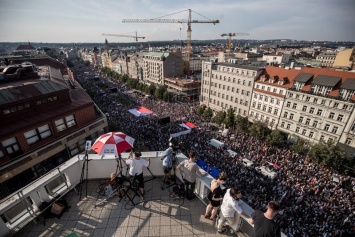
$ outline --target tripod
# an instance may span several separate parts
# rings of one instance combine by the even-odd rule
[[[82,168],[80,181],[79,184],[79,190],[78,192],[80,193],[79,200],[81,200],[82,194],[83,183],[84,181],[85,183],[86,195],[87,198],[87,193],[88,187],[87,189],[88,172],[88,161],[89,163],[88,154],[88,150],[86,150],[85,155],[83,160],[83,164]],[[86,174],[85,181],[84,180],[85,169],[86,167]]]

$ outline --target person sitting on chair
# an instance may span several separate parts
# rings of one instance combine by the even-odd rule
[[[114,173],[111,173],[110,178],[109,184],[112,186],[113,190],[116,190],[117,188],[118,196],[121,197],[122,197],[122,192],[121,187],[125,181],[125,178],[123,177],[119,177],[118,174]]]
[[[138,182],[139,190],[141,195],[143,196],[144,194],[144,182],[143,171],[143,167],[148,167],[150,163],[150,159],[149,161],[144,160],[146,159],[141,159],[141,152],[137,151],[134,153],[134,157],[133,154],[133,150],[132,150],[126,160],[126,164],[131,166],[130,167],[129,172],[130,176],[134,177]]]
[[[206,172],[202,172],[200,171],[198,166],[195,162],[196,152],[192,151],[189,155],[189,159],[183,161],[175,168],[179,169],[183,178],[184,184],[185,182],[186,198],[191,201],[194,197],[194,193],[196,178],[196,173],[197,173],[202,176],[204,176],[208,174]]]
[[[211,188],[208,197],[209,202],[210,202],[206,208],[205,217],[206,218],[210,218],[211,220],[215,220],[216,218],[217,212],[223,198],[224,193],[221,187],[222,184],[225,184],[227,178],[224,172],[220,173],[220,174],[217,179],[213,179],[211,182]],[[212,214],[210,214],[210,213],[212,209]]]

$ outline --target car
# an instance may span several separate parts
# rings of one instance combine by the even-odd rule
[[[255,167],[256,171],[269,178],[273,180],[274,179],[277,177],[277,172],[272,168],[270,167],[272,166],[261,166],[259,167]]]
[[[242,164],[246,167],[250,167],[254,166],[254,162],[249,160],[250,159],[243,158],[242,160]]]

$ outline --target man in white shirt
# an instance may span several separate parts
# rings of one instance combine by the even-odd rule
[[[130,165],[129,174],[133,177],[138,180],[139,185],[140,193],[143,197],[144,193],[144,184],[143,171],[143,167],[148,167],[150,162],[149,160],[149,162],[144,159],[141,159],[141,152],[135,152],[133,158],[133,151],[131,151],[129,156],[128,156],[126,160],[126,164]]]
[[[169,143],[169,148],[166,150],[165,150],[164,154],[161,159],[162,160],[163,160],[162,166],[163,164],[164,178],[164,184],[165,182],[168,186],[170,184],[169,179],[171,179],[172,162],[173,156],[173,144],[171,143]]]
[[[242,196],[241,189],[240,191],[237,187],[233,187],[227,190],[222,203],[220,213],[220,219],[219,217],[217,228],[219,234],[224,233],[228,230],[222,227],[226,224],[230,225],[228,226],[233,226],[235,223],[235,217],[234,219],[235,212],[237,212],[245,216],[247,216],[242,210],[238,203],[238,201]]]

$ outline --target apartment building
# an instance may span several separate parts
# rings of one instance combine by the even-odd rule
[[[126,59],[128,71],[128,76],[135,79],[142,80],[143,78],[143,57],[144,53],[139,52],[135,52],[127,56],[127,61]]]
[[[334,68],[339,68],[347,70],[349,69],[351,70],[355,69],[355,48],[351,48],[353,49],[348,49],[338,52],[338,53],[335,58],[333,65]]]
[[[251,104],[248,117],[251,122],[260,121],[264,123],[271,129],[275,129],[279,121],[287,90],[293,85],[294,78],[298,75],[300,71],[295,69],[286,69],[278,67],[266,66],[265,69],[259,77],[255,80],[253,92],[252,93]]]
[[[229,63],[215,63],[203,61],[201,88],[201,96],[200,103],[209,107],[216,112],[226,110],[230,108],[235,109],[236,114],[246,117],[248,114],[254,82],[254,80],[263,72],[263,68],[243,66]]]
[[[184,65],[182,58],[181,51],[179,50],[175,52],[149,52],[143,55],[143,79],[146,83],[150,84],[152,83],[158,85],[164,85],[164,77],[174,77],[183,75]]]
[[[284,64],[288,63],[291,57],[291,55],[289,54],[283,54],[276,52],[277,53],[265,54],[262,57],[263,62],[264,61],[267,61],[265,62],[269,65],[277,65]]]
[[[349,136],[350,140],[352,136],[348,135],[352,128],[349,124],[353,111],[354,103],[352,100],[354,93],[355,73],[337,71],[332,69],[318,68],[303,68],[294,80],[292,87],[287,92],[278,125],[278,129],[289,134],[292,139],[302,138],[311,142],[328,141],[338,142],[341,136],[344,136],[342,140],[344,144]],[[348,134],[342,135],[347,126]],[[347,142],[350,143],[349,139]]]
[[[0,178],[0,199],[31,182],[77,154],[84,151],[86,140],[94,140],[107,129],[107,120],[105,116],[95,105],[91,99],[76,81],[66,78],[59,69],[49,66],[37,67],[28,62],[23,64],[0,67]]]
[[[166,85],[169,91],[173,93],[175,95],[177,99],[184,100],[189,100],[198,101],[199,99],[201,88],[201,79],[196,77],[197,76],[191,76],[190,78],[180,77],[165,78],[164,81],[164,85]]]
[[[325,53],[320,53],[316,58],[317,61],[321,61],[321,66],[324,67],[332,67],[335,60],[337,54],[334,52],[323,52]]]

